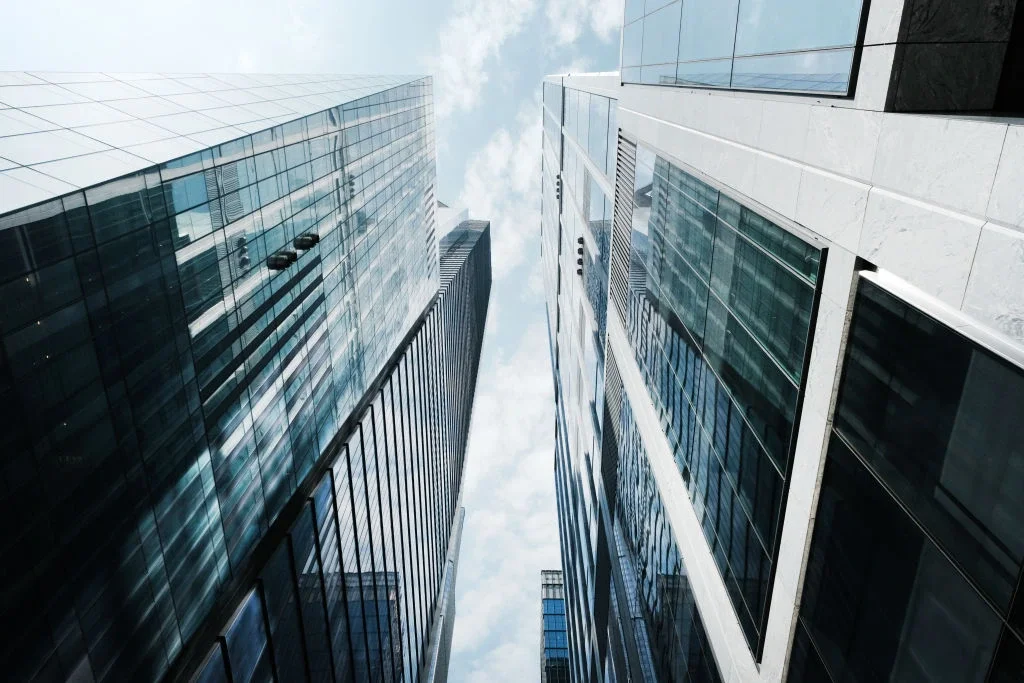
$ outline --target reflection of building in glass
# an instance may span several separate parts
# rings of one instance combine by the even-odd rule
[[[1018,3],[904,3],[898,7],[852,0],[824,3],[801,0],[624,0],[620,72],[547,76],[542,88],[542,257],[556,404],[554,466],[567,617],[567,640],[573,681],[741,681],[753,683],[926,680],[995,682],[1023,680],[1024,626],[1021,617],[1024,509],[1016,502],[1024,482],[1018,383],[1024,369],[1024,218],[1019,205],[1024,152],[1021,90],[1012,76],[1024,66]]]
[[[567,634],[566,613],[561,570],[542,570],[541,575],[542,614],[541,633],[541,683],[567,683],[572,680],[570,667]]]
[[[232,634],[251,629],[250,611],[303,616],[302,638],[276,635],[277,619],[268,619],[272,641],[285,649],[267,667],[301,666],[304,675],[350,667],[346,588],[330,575],[395,576],[405,630],[373,652],[400,653],[402,661],[383,671],[418,670],[424,654],[453,520],[489,278],[486,230],[465,265],[440,276],[435,225],[433,116],[430,79],[338,76],[14,74],[0,86],[1,124],[0,245],[7,266],[0,276],[0,390],[5,448],[10,465],[1,499],[10,530],[3,535],[5,586],[0,592],[0,615],[18,631],[0,647],[5,668],[14,679],[152,680],[188,676],[233,613]],[[299,586],[261,579],[261,590],[246,598],[261,565],[286,577],[315,577],[323,596],[318,609],[294,598]],[[365,399],[395,362],[394,398]],[[415,576],[398,566],[403,542],[417,555]],[[233,637],[224,636],[234,679],[243,680],[234,664]],[[427,499],[406,477],[447,495]],[[383,455],[385,430],[404,447]],[[287,536],[288,550],[270,552]],[[327,471],[332,487],[317,489]],[[409,506],[391,507],[400,494]]]

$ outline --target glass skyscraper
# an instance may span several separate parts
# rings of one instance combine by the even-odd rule
[[[435,222],[433,117],[430,78],[323,76],[3,73],[0,84],[0,249],[6,255],[0,294],[3,347],[0,371],[4,449],[2,620],[16,627],[2,647],[5,670],[17,680],[151,680],[190,676],[218,637],[233,681],[273,671],[279,680],[345,680],[349,676],[416,679],[430,649],[428,638],[450,546],[490,278],[488,230],[476,224],[472,248],[439,257]],[[262,656],[254,644],[260,628],[273,646]],[[386,445],[384,429],[403,434],[399,448]]]
[[[548,76],[543,83],[542,249],[556,405],[554,465],[572,681],[725,681],[821,683],[918,680],[996,682],[1024,680],[1023,461],[1019,415],[1024,409],[1024,216],[1019,199],[1024,170],[1024,136],[1018,75],[1024,64],[1024,10],[1015,2],[808,3],[801,0],[732,1],[624,0],[620,72]]]
[[[567,683],[571,682],[567,631],[566,614],[562,574],[561,570],[541,570],[541,589],[542,603],[540,679],[542,683]]]

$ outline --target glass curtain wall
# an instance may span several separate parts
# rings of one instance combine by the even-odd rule
[[[788,477],[817,287],[824,264],[823,252],[646,148],[638,147],[632,225],[628,332],[632,347],[707,540],[752,651],[759,657],[767,615],[771,578],[783,515],[785,482]]]
[[[3,446],[8,456],[2,562],[6,576],[0,606],[5,622],[24,625],[3,647],[19,681],[88,674],[95,680],[158,680],[208,613],[222,586],[244,567],[254,546],[325,449],[372,379],[436,290],[438,281],[433,229],[434,148],[430,81],[424,78],[0,218],[2,336],[0,371]],[[296,256],[283,272],[267,268],[267,258],[288,250]],[[312,233],[319,243],[297,250],[292,240]]]
[[[688,580],[682,556],[667,520],[663,502],[627,398],[623,392],[620,431],[616,520],[622,532],[621,540],[631,559],[624,566],[636,573],[627,580],[636,587],[641,612],[648,631],[657,680],[684,683],[719,683],[722,678],[710,647],[705,628]]]
[[[805,0],[626,0],[620,65],[622,82],[758,90],[776,90],[841,95],[849,94],[852,67],[862,18],[863,0],[840,0],[836,2]]]
[[[1019,681],[1024,670],[1024,625],[1020,572],[1024,563],[1024,532],[1019,522],[1024,515],[1024,429],[1018,415],[1024,399],[1024,371],[867,280],[861,278],[848,338],[847,352],[820,495],[788,681],[835,681],[920,680],[955,683]]]
[[[368,396],[337,457],[303,505],[298,518],[276,546],[269,562],[262,568],[251,599],[262,613],[269,636],[254,638],[249,645],[268,659],[259,678],[242,676],[229,637],[219,637],[199,671],[211,671],[234,683],[262,680],[295,681],[417,681],[424,668],[453,523],[456,519],[458,496],[490,286],[490,231],[477,229],[469,252],[450,249],[462,267],[447,268],[437,302]],[[247,612],[239,610],[222,632],[230,635]],[[262,663],[262,655],[245,655]]]

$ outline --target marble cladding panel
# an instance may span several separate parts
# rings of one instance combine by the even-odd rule
[[[804,167],[802,174],[795,219],[809,229],[853,252],[858,249],[867,203],[869,185],[812,168]]]
[[[929,294],[956,308],[962,303],[975,251],[984,221],[874,188],[870,194],[858,253],[880,267],[909,282]]]
[[[778,155],[794,159],[802,159],[808,134],[810,107],[802,103],[766,100],[764,103],[758,140],[758,147]]]
[[[884,111],[890,92],[893,88],[894,76],[893,68],[897,46],[893,44],[865,46],[862,50],[860,64],[857,75],[856,88],[853,102],[854,108],[873,111]]]
[[[761,154],[757,156],[753,188],[751,197],[771,209],[789,218],[795,217],[797,201],[801,177],[801,165],[772,155]]]
[[[895,42],[898,38],[905,7],[911,5],[914,0],[871,0],[864,41],[864,45],[875,45]]]
[[[756,145],[761,123],[763,108],[763,99],[752,97],[711,97],[707,106],[706,129],[712,134],[725,139],[747,145]]]
[[[1024,342],[1024,234],[989,223],[983,227],[963,304],[962,310],[970,316],[979,320],[1019,343]]]
[[[804,156],[807,163],[829,171],[860,180],[870,180],[883,119],[882,113],[823,106],[813,106],[810,113],[808,133]]]
[[[927,116],[889,115],[882,127],[872,178],[874,185],[932,202],[939,205],[981,216],[985,212],[992,183],[995,176],[1006,130],[1005,125],[980,121]]]
[[[992,219],[1024,229],[1024,126],[1009,126],[1005,138],[988,206],[988,216]]]
[[[948,43],[908,43],[897,46],[894,62],[895,88],[890,90],[889,109],[899,112],[950,112],[991,111],[995,106],[1007,43]]]
[[[908,5],[900,37],[901,41],[929,43],[950,42],[1001,42],[1009,39],[1016,0],[907,0]]]

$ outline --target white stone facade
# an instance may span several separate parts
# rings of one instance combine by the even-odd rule
[[[828,248],[827,259],[786,506],[763,655],[758,663],[749,649],[679,473],[614,305],[608,307],[608,338],[655,473],[718,664],[726,681],[785,681],[824,462],[860,257],[879,270],[866,276],[1018,365],[1024,349],[1024,122],[1012,119],[890,113],[882,112],[903,1],[872,2],[856,97],[845,100],[778,94],[620,84],[617,73],[566,75],[562,85],[616,98],[621,133],[722,188],[787,229],[809,231]]]

